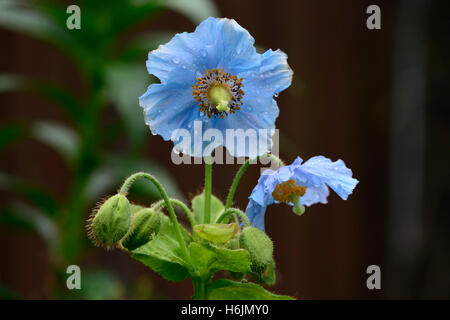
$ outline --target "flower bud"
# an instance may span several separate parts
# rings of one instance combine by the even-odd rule
[[[249,253],[251,264],[251,270],[256,273],[263,273],[266,269],[273,261],[273,244],[270,238],[261,230],[257,228],[253,227],[245,227],[240,236],[240,247],[246,249]]]
[[[254,276],[255,280],[265,285],[266,285],[270,286],[275,284],[276,280],[275,265],[275,263],[272,259],[272,261],[263,273],[253,273],[253,278]]]
[[[130,204],[128,200],[124,195],[116,194],[106,200],[88,221],[88,233],[95,245],[107,248],[115,247],[119,242],[127,233],[130,227],[131,214],[130,211]]]
[[[161,218],[159,213],[154,210],[150,208],[145,208],[136,212],[132,215],[131,222],[131,226],[128,233],[121,241],[121,245],[125,248],[130,251],[134,250],[150,241],[155,235],[159,232],[161,224]]]

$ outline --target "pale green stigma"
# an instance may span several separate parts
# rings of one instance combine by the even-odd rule
[[[220,112],[228,112],[230,109],[228,105],[229,105],[232,99],[232,98],[228,90],[228,89],[223,86],[219,85],[218,85],[211,87],[208,93],[208,98],[211,104]]]
[[[304,206],[300,204],[300,196],[298,195],[292,195],[290,198],[290,199],[294,206],[293,208],[293,212],[298,215],[302,215],[305,211],[305,207]]]

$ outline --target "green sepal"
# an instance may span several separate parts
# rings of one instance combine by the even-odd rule
[[[208,286],[208,299],[211,300],[295,300],[294,298],[289,296],[283,295],[277,295],[270,292],[266,290],[262,287],[254,283],[248,282],[238,282],[226,279],[218,279]]]
[[[240,227],[234,223],[229,224],[198,224],[193,227],[193,232],[203,239],[216,243],[224,243],[228,241],[234,237],[240,231]]]
[[[202,193],[196,196],[192,200],[192,208],[194,216],[194,220],[195,224],[202,224],[204,221],[204,191]],[[223,211],[224,207],[223,203],[219,199],[213,195],[211,195],[210,221],[215,222],[220,213]]]

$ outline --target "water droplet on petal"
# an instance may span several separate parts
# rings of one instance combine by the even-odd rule
[[[173,59],[172,57],[172,62],[175,64],[179,64],[180,63],[180,59],[176,57],[174,57]]]
[[[275,93],[274,96],[276,99],[279,95],[279,93]]]

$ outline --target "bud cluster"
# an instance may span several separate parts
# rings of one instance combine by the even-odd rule
[[[96,246],[103,247],[107,249],[116,248],[119,244],[124,248],[131,251],[143,245],[152,239],[159,231],[161,223],[160,213],[150,208],[140,208],[134,212],[132,212],[130,203],[125,195],[117,194],[105,200],[97,209],[96,209],[88,220],[88,235]]]

